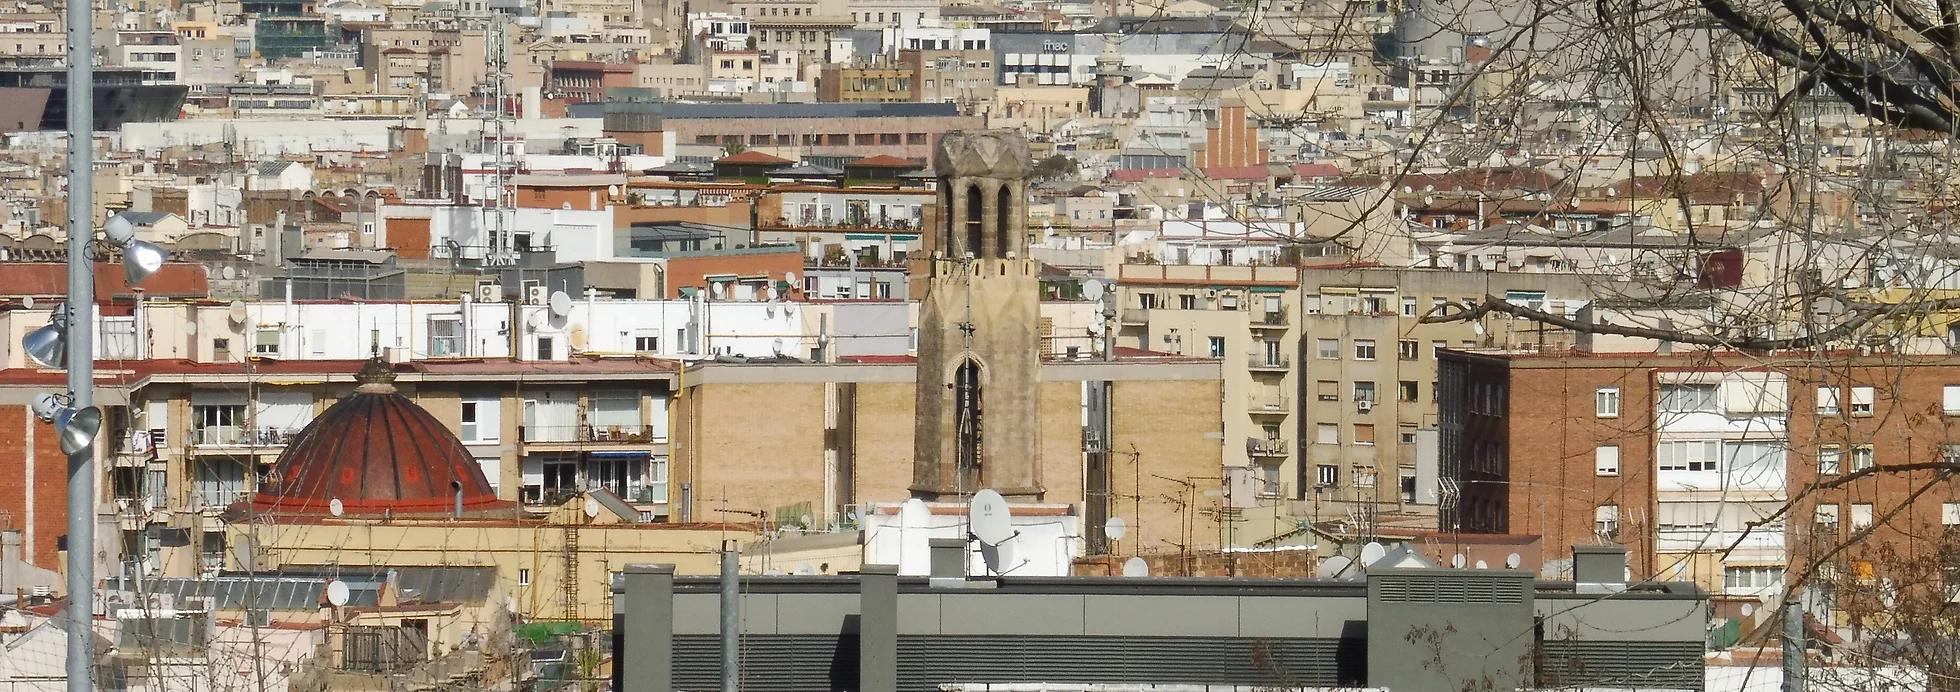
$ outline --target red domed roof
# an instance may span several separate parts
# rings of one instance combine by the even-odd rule
[[[476,461],[449,430],[424,409],[394,390],[394,374],[387,364],[373,360],[359,372],[357,391],[330,407],[293,438],[277,460],[270,484],[264,485],[249,503],[256,512],[328,514],[332,500],[339,499],[346,515],[411,514],[448,514],[455,511],[459,487],[463,512],[472,514],[512,508],[514,503],[499,500]]]

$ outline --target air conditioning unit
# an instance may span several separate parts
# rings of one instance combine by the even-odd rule
[[[1369,400],[1358,400],[1356,403],[1357,412],[1366,413],[1371,412],[1373,408],[1374,402]]]
[[[546,287],[534,285],[526,287],[526,300],[529,305],[543,305],[547,303],[549,294]]]
[[[481,302],[500,302],[504,300],[504,293],[502,284],[487,284],[478,286],[477,299]]]

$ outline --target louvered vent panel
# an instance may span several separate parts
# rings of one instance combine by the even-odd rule
[[[858,654],[856,637],[801,635],[756,635],[742,638],[741,689],[748,691],[808,692],[830,690],[855,690],[858,677]],[[674,637],[674,682],[678,690],[707,692],[720,689],[720,644],[717,636],[678,636]]]
[[[1552,641],[1543,642],[1544,660],[1540,685],[1566,687],[1621,687],[1702,690],[1705,680],[1703,648],[1698,642]]]
[[[946,683],[973,682],[1129,683],[1270,685],[1284,687],[1333,685],[1343,681],[1336,641],[1295,639],[1278,640],[1130,637],[1023,637],[917,636],[900,638],[899,685],[900,690],[933,690]],[[1352,661],[1347,670],[1360,671],[1361,663]]]
[[[1437,579],[1418,576],[1379,577],[1379,592],[1381,601],[1407,603],[1450,603],[1519,604],[1524,602],[1526,583],[1516,579],[1467,579],[1463,578]]]

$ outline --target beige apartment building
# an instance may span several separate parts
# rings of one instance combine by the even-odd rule
[[[1437,499],[1434,449],[1436,349],[1479,346],[1550,347],[1570,345],[1570,335],[1524,320],[1490,317],[1479,322],[1424,324],[1419,320],[1442,301],[1477,300],[1490,294],[1564,313],[1575,312],[1601,290],[1600,277],[1545,274],[1472,273],[1426,270],[1122,264],[1117,285],[1119,345],[1224,360],[1224,457],[1234,503],[1281,517],[1370,520],[1384,512],[1433,516]]]

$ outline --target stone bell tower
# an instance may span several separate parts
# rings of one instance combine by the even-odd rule
[[[935,157],[940,212],[920,310],[913,495],[930,500],[960,498],[987,487],[1011,498],[1038,499],[1042,491],[1038,453],[1039,294],[1036,263],[1026,256],[1030,240],[1026,226],[1027,177],[1031,163],[1027,141],[1018,133],[994,130],[949,133],[941,138]]]

